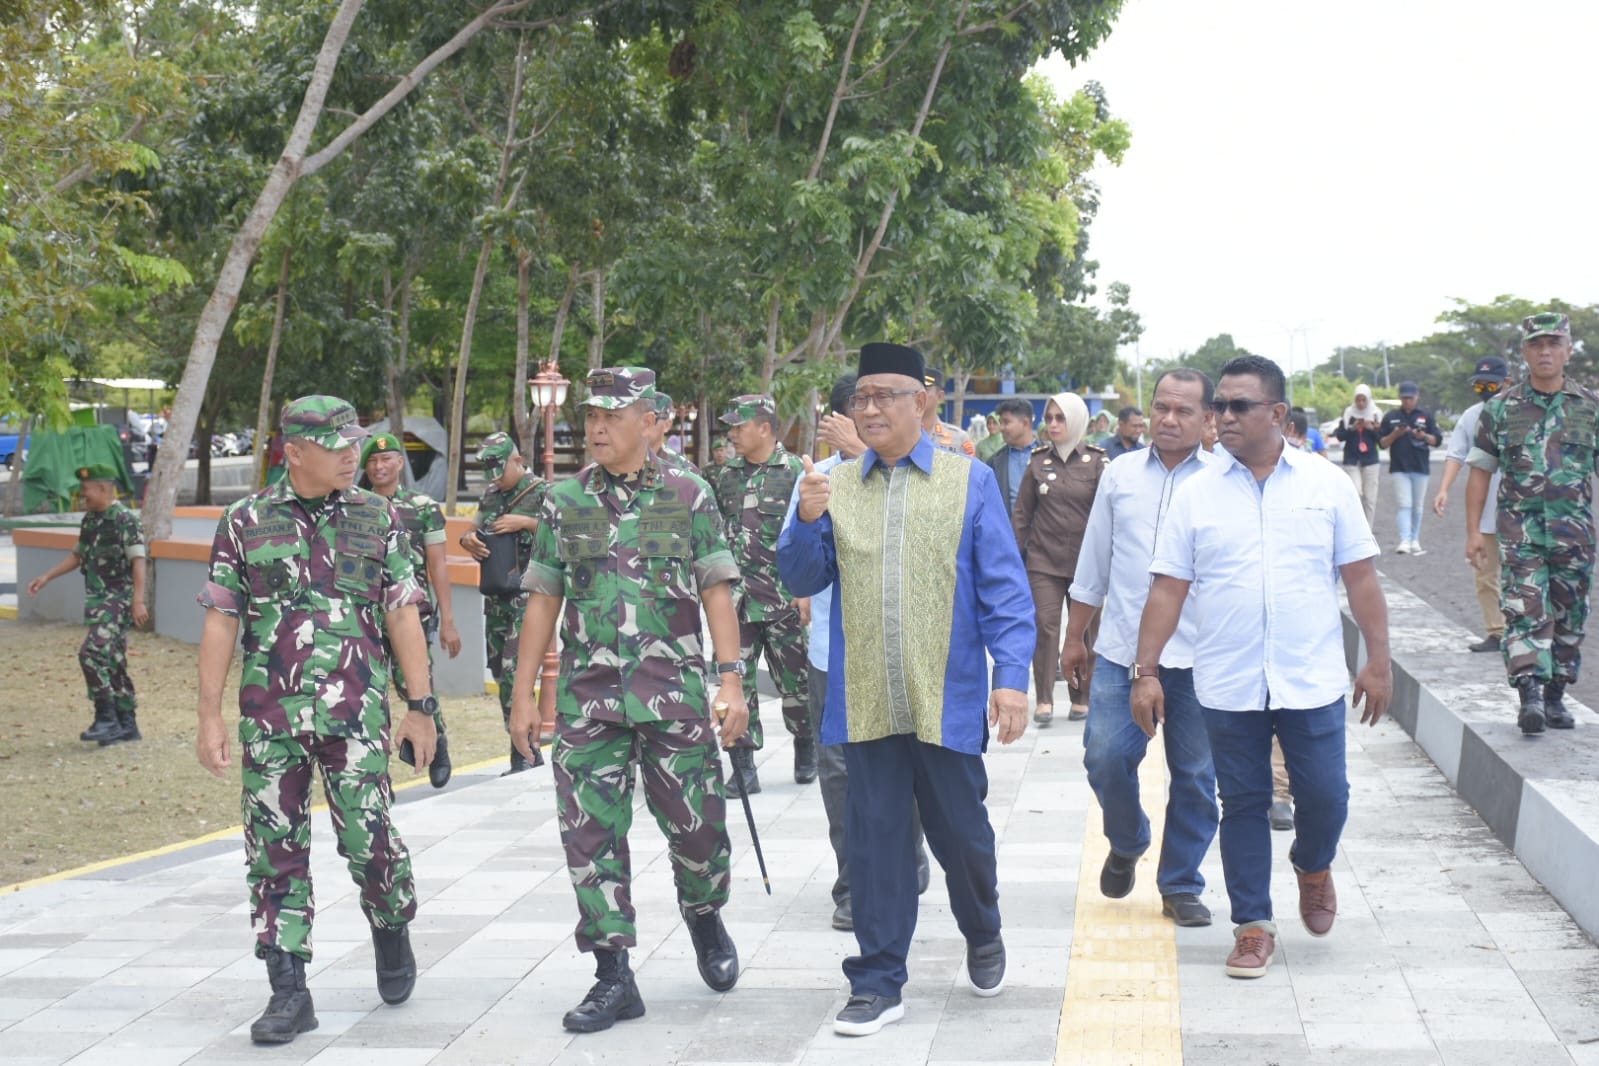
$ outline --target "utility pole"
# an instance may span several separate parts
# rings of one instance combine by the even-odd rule
[[[1384,382],[1385,388],[1392,388],[1390,369],[1387,350],[1385,341],[1381,343],[1381,348],[1383,360],[1384,378]]]

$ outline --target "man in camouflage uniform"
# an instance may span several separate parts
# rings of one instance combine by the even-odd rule
[[[717,438],[712,442],[711,457],[712,462],[700,471],[702,478],[710,485],[714,487],[721,470],[726,466],[729,456],[730,446],[726,438]]]
[[[544,504],[535,553],[523,582],[531,595],[519,645],[524,658],[541,655],[561,620],[561,660],[556,701],[559,714],[552,760],[561,835],[578,904],[577,948],[595,954],[597,983],[562,1022],[569,1031],[593,1032],[645,1013],[627,957],[636,940],[627,836],[632,822],[635,770],[643,780],[647,804],[667,838],[679,903],[695,947],[700,975],[713,990],[727,991],[738,978],[738,957],[718,913],[728,898],[731,860],[714,710],[722,719],[720,742],[736,742],[748,725],[736,650],[739,627],[730,589],[739,572],[721,536],[719,515],[702,479],[667,468],[646,446],[646,430],[653,421],[654,373],[641,367],[596,370],[588,375],[584,434],[595,462],[551,489]],[[513,742],[524,748],[538,719],[530,674],[517,680],[511,725]],[[723,682],[709,707],[700,619],[703,604]]]
[[[976,445],[961,427],[940,420],[939,415],[945,396],[944,384],[945,378],[943,369],[934,365],[925,369],[924,382],[929,398],[929,403],[923,418],[923,427],[930,436],[935,447],[942,450],[975,456]]]
[[[386,498],[406,529],[416,576],[426,598],[418,608],[428,651],[431,692],[433,642],[438,637],[452,659],[460,653],[461,641],[454,619],[445,547],[446,527],[442,507],[430,497],[402,485],[405,458],[403,444],[397,435],[387,432],[372,437],[362,450],[361,465],[371,492]],[[434,788],[444,788],[452,773],[443,713],[440,709],[434,716],[438,737],[434,758],[429,767],[430,782]],[[393,663],[395,684],[403,699],[408,696],[405,680],[398,663]]]
[[[312,954],[313,893],[310,872],[310,803],[312,773],[320,771],[340,852],[360,890],[361,907],[372,929],[379,992],[386,1003],[404,1002],[417,974],[407,932],[417,904],[408,853],[390,821],[389,743],[412,743],[420,771],[431,761],[436,738],[425,647],[417,606],[423,602],[403,524],[382,498],[354,487],[361,430],[352,406],[332,396],[308,396],[286,403],[282,415],[288,476],[226,508],[215,535],[208,581],[197,598],[206,611],[199,653],[198,759],[219,778],[233,765],[220,707],[230,659],[243,622],[243,665],[239,683],[243,823],[257,957],[265,961],[273,995],[250,1035],[258,1043],[286,1043],[318,1025],[304,973]],[[406,713],[391,734],[387,638],[412,685]]]
[[[540,508],[550,485],[527,470],[514,441],[506,433],[495,433],[486,438],[476,454],[489,484],[479,505],[474,527],[459,539],[463,547],[481,562],[489,557],[489,549],[479,534],[486,532],[515,535],[517,573],[525,573],[533,549]],[[497,685],[502,717],[509,731],[511,696],[518,670],[517,644],[527,600],[525,591],[506,596],[484,594],[485,644],[488,667]],[[514,742],[510,747],[508,775],[544,764],[537,745],[533,746],[531,763]],[[545,653],[541,650],[528,661],[535,677]]]
[[[667,441],[675,419],[675,406],[673,398],[667,393],[657,392],[653,401],[656,423],[649,431],[647,441],[649,448],[667,467],[692,474],[700,473],[695,465],[679,452],[671,448]]]
[[[1517,724],[1526,735],[1575,726],[1563,699],[1564,688],[1577,680],[1595,553],[1591,479],[1595,471],[1595,448],[1599,441],[1599,394],[1570,380],[1564,372],[1572,351],[1569,316],[1547,311],[1524,319],[1522,352],[1528,371],[1527,379],[1486,402],[1479,419],[1475,443],[1466,461],[1472,468],[1467,487],[1468,558],[1478,567],[1487,563],[1487,543],[1479,529],[1492,473],[1503,472],[1497,499],[1497,523],[1505,631],[1501,646],[1510,682],[1521,698]]]
[[[790,497],[803,469],[801,460],[787,451],[776,438],[775,401],[769,396],[752,394],[735,397],[720,419],[726,425],[736,454],[714,483],[717,501],[742,578],[736,597],[739,608],[741,657],[745,665],[744,693],[750,712],[749,741],[728,753],[735,771],[728,780],[729,793],[761,791],[753,755],[765,742],[758,709],[756,673],[759,658],[764,652],[770,676],[781,697],[783,723],[794,739],[794,776],[797,783],[809,783],[817,777],[817,750],[809,719],[807,645],[808,601],[791,598],[777,574],[776,548]]]
[[[146,553],[138,517],[117,499],[117,472],[107,464],[79,468],[80,492],[85,511],[76,548],[59,565],[29,583],[28,594],[35,597],[51,580],[82,567],[85,589],[84,621],[89,629],[79,651],[79,661],[94,710],[94,720],[79,739],[104,745],[143,739],[137,726],[135,690],[127,671],[126,632],[130,625],[144,626],[149,618],[145,601]]]

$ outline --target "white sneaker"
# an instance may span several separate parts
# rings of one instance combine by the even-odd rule
[[[1426,550],[1418,543],[1420,542],[1412,539],[1410,554],[1414,555],[1418,555],[1426,554]]]
[[[1409,554],[1411,550],[1410,542],[1406,541],[1401,541],[1396,550],[1396,554]]]

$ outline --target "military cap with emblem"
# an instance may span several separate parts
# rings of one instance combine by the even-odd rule
[[[334,451],[343,450],[368,437],[367,431],[359,425],[357,412],[348,402],[336,397],[324,395],[311,395],[289,401],[283,408],[280,423],[285,439],[313,443]]]
[[[935,365],[929,365],[924,368],[923,378],[924,386],[928,388],[935,388],[944,389],[945,375],[943,369]]]
[[[497,432],[485,438],[476,453],[476,457],[482,468],[487,479],[496,481],[503,473],[510,456],[518,451],[516,444],[509,435],[503,432]]]
[[[383,432],[372,437],[363,448],[361,455],[361,463],[362,467],[373,455],[385,452],[404,452],[403,444],[393,432]]]
[[[589,373],[585,382],[588,394],[581,404],[606,409],[621,409],[642,401],[648,401],[658,409],[658,394],[655,388],[655,372],[647,368],[631,366],[598,369]],[[668,410],[671,401],[667,396]]]
[[[1507,361],[1501,356],[1485,356],[1478,360],[1474,371],[1467,379],[1472,383],[1501,383],[1506,380],[1509,375],[1509,369]]]
[[[76,477],[81,481],[110,481],[114,482],[118,480],[118,475],[115,469],[107,464],[99,463],[82,466],[76,470]]]
[[[730,426],[734,426],[764,416],[775,417],[775,401],[772,397],[760,394],[745,394],[732,398],[728,407],[719,417],[720,421]]]
[[[1544,312],[1525,317],[1522,323],[1525,341],[1544,336],[1558,336],[1570,339],[1570,320],[1568,315],[1556,312]]]

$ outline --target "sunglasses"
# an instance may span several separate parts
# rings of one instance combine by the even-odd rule
[[[1218,417],[1229,412],[1236,417],[1243,417],[1249,414],[1255,407],[1269,407],[1280,401],[1260,401],[1242,398],[1235,398],[1227,400],[1213,400],[1210,404],[1211,411]]]
[[[1473,383],[1473,390],[1477,395],[1487,394],[1491,395],[1497,393],[1502,388],[1502,382],[1479,382]]]

